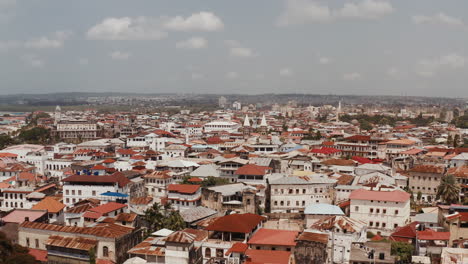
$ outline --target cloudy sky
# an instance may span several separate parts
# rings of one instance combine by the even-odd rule
[[[331,94],[375,94],[468,97],[468,0],[441,1],[437,0],[238,0],[93,0],[66,1],[62,0],[0,0],[0,93],[41,93],[71,91],[236,93],[308,93]]]

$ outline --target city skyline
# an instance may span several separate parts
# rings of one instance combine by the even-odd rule
[[[160,1],[143,1],[139,2],[111,1],[65,3],[58,1],[28,1],[2,0],[0,4],[0,64],[3,70],[0,74],[0,94],[74,92],[197,93],[237,94],[292,93],[431,96],[452,97],[466,97],[466,45],[468,38],[467,16],[463,12],[468,3],[461,1],[444,2],[436,1],[394,1],[372,0],[333,1],[289,0],[247,2],[243,1],[172,1],[168,3]]]

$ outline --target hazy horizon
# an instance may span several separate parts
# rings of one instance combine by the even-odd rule
[[[73,2],[54,0],[33,1],[0,0],[0,66],[0,94],[39,94],[76,92],[125,93],[246,94],[250,95],[273,94],[292,94],[414,96],[455,98],[467,98],[468,20],[468,2],[460,0],[449,1],[423,0],[404,1],[400,0],[333,0],[329,1],[299,0],[222,1],[216,0],[133,1],[113,0],[92,1],[86,0]]]

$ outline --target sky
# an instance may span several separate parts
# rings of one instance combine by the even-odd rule
[[[468,98],[468,0],[441,1],[437,0],[233,0],[79,0],[0,0],[0,94],[72,92],[212,93],[227,94],[296,93],[325,94],[390,95],[460,97]]]

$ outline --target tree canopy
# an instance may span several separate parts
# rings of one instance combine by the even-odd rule
[[[28,254],[28,249],[17,244],[12,243],[6,236],[3,232],[0,232],[0,264],[14,264],[18,263],[25,264],[37,264],[39,263],[33,256]]]
[[[22,130],[18,136],[18,139],[23,142],[28,143],[38,144],[47,142],[51,139],[50,136],[50,130],[47,129],[42,127],[35,127],[26,130]]]
[[[449,204],[457,203],[459,201],[460,187],[457,182],[455,177],[454,176],[449,174],[449,175],[444,176],[441,180],[441,182],[437,190],[437,197],[443,201],[444,203]]]
[[[144,219],[145,219],[148,225],[148,235],[152,233],[161,229],[166,228],[175,231],[181,230],[181,229],[185,228],[185,223],[178,211],[172,209],[170,204],[166,204],[163,206],[158,203],[154,203],[153,206],[145,211]]]

